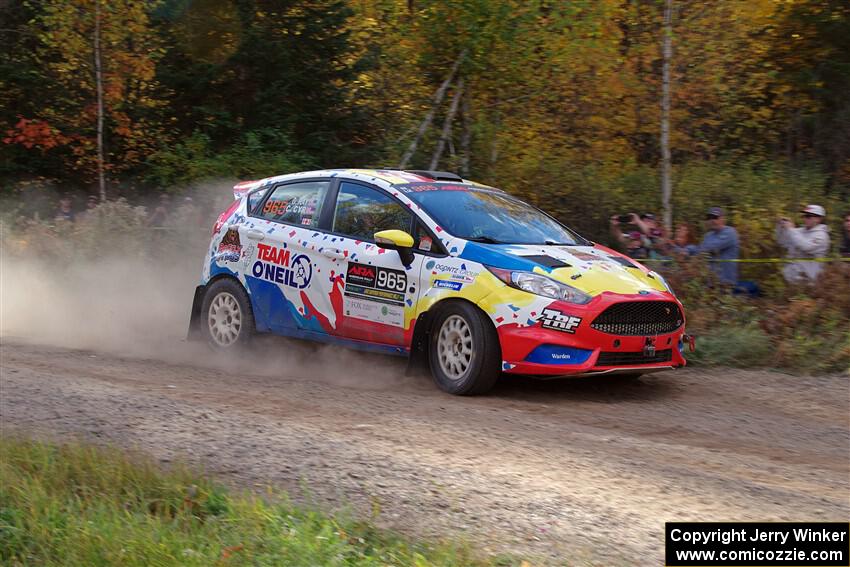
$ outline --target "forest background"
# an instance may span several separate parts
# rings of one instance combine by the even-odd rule
[[[82,197],[88,193],[146,203],[162,192],[178,193],[211,179],[251,179],[311,168],[376,166],[444,169],[502,188],[537,205],[594,240],[608,242],[608,217],[629,212],[660,211],[661,111],[665,0],[25,0],[0,2],[0,196],[19,218],[53,214],[57,191]],[[670,132],[673,222],[689,222],[699,232],[706,207],[723,206],[741,235],[743,258],[780,255],[772,234],[776,216],[793,216],[807,202],[825,205],[836,242],[842,216],[850,206],[850,3],[838,0],[674,0],[672,6]],[[832,292],[819,305],[811,293],[784,289],[775,266],[757,266],[744,278],[757,279],[787,307],[794,298],[816,302],[803,316],[819,336]],[[829,347],[837,357],[826,368],[846,367],[850,358],[850,332],[841,330],[849,305],[825,320],[839,323]],[[768,359],[777,344],[764,320],[756,332]],[[795,345],[787,359],[823,350],[823,344]],[[735,303],[725,315],[751,324],[752,316]],[[713,309],[701,319],[706,329],[725,320]],[[704,288],[694,289],[694,310],[706,303]],[[102,115],[102,157],[98,151],[99,107]]]

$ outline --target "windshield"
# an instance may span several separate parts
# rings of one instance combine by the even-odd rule
[[[539,210],[504,193],[478,189],[464,185],[439,186],[435,184],[426,185],[420,188],[413,185],[404,194],[419,205],[446,230],[452,235],[472,241],[497,244],[539,244],[588,245],[587,241]]]

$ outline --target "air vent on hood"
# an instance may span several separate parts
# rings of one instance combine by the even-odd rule
[[[549,268],[555,268],[570,267],[570,265],[562,261],[547,255],[531,255],[527,256],[522,256],[522,258],[529,260]]]

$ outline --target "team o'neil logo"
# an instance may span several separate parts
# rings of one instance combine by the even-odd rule
[[[304,254],[292,256],[290,250],[263,244],[258,244],[258,260],[252,265],[252,276],[275,283],[298,289],[303,289],[309,286],[312,275],[312,265],[308,256]]]

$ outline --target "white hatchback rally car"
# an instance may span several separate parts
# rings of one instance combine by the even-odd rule
[[[548,377],[618,373],[635,375],[684,366],[685,319],[682,307],[662,277],[623,255],[585,239],[541,211],[505,193],[446,172],[348,169],[305,172],[238,184],[234,189],[236,200],[217,220],[194,299],[190,323],[190,338],[204,339],[216,349],[229,350],[248,343],[254,333],[270,333],[407,356],[427,362],[437,386],[455,395],[487,392],[503,372]]]

